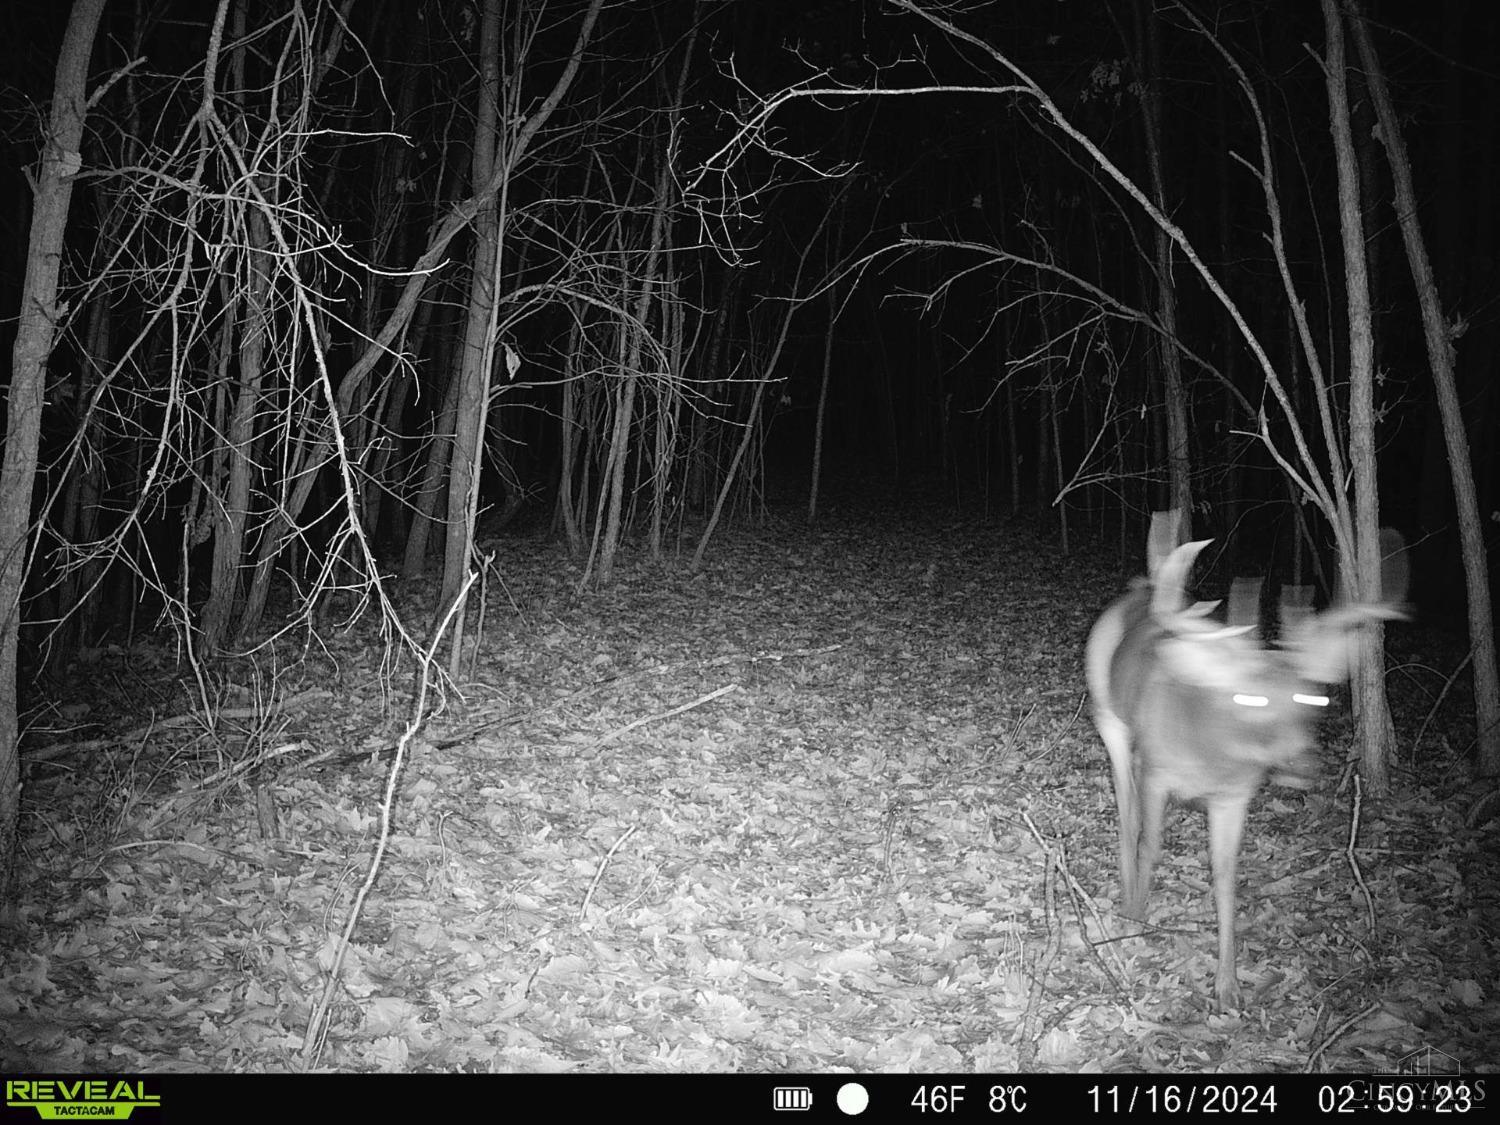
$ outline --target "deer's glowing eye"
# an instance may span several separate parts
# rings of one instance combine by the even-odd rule
[[[1296,702],[1305,705],[1316,707],[1327,707],[1330,702],[1329,697],[1325,695],[1294,693],[1292,699]]]
[[[1237,705],[1249,707],[1263,707],[1268,706],[1269,700],[1266,696],[1241,693],[1235,693],[1232,698]]]

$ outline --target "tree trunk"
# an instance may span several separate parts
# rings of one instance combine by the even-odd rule
[[[609,457],[601,486],[600,504],[606,517],[602,538],[599,542],[600,558],[597,573],[599,584],[608,584],[612,578],[612,570],[622,532],[622,508],[624,501],[624,482],[629,460],[630,434],[638,376],[629,364],[639,362],[639,351],[633,346],[627,355],[626,366],[621,383],[616,392],[617,402],[611,436]],[[621,323],[619,332],[635,334],[636,328]]]
[[[666,352],[668,357],[667,370],[656,392],[655,447],[653,454],[654,470],[652,480],[650,549],[652,559],[660,559],[662,552],[662,527],[670,506],[679,438],[679,419],[683,397],[682,391],[685,359],[685,321],[687,310],[681,299],[681,275],[669,257],[665,263],[666,278],[661,298]]]
[[[484,432],[483,415],[488,396],[487,374],[492,368],[492,327],[499,276],[499,197],[491,196],[482,206],[475,220],[467,314],[455,374],[457,385],[454,436],[449,459],[443,575],[436,615],[441,616],[463,587],[472,536],[470,513],[478,487],[479,449]],[[484,0],[479,51],[480,78],[471,176],[476,190],[490,180],[496,169],[499,113],[500,0]]]
[[[1060,553],[1066,558],[1070,552],[1068,513],[1067,501],[1062,492],[1064,481],[1064,470],[1061,447],[1060,412],[1057,393],[1055,385],[1049,384],[1049,410],[1053,463],[1051,467],[1055,483],[1053,493],[1057,498],[1056,502],[1060,535]]]
[[[1021,509],[1021,489],[1022,455],[1018,433],[1016,397],[1014,393],[1014,383],[1007,373],[1005,381],[1005,414],[1007,459],[1009,475],[1010,513],[1012,518],[1018,517]]]
[[[836,286],[830,285],[827,292],[828,322],[825,332],[825,344],[819,394],[814,421],[813,450],[807,514],[808,525],[816,524],[818,496],[821,477],[827,400],[831,376],[834,333],[837,311]]]
[[[569,346],[565,354],[559,422],[561,452],[557,496],[557,516],[562,526],[570,555],[576,556],[581,552],[583,540],[580,524],[579,512],[575,507],[574,484],[575,463],[578,459],[577,451],[580,444],[577,440],[580,426],[579,419],[586,415],[578,407],[580,381],[583,377],[580,369],[579,354],[584,335],[580,320],[582,309],[577,309],[572,319]]]
[[[221,502],[209,501],[215,528],[210,590],[201,618],[203,649],[211,653],[220,647],[242,588],[240,577],[254,466],[255,422],[261,400],[273,265],[269,251],[271,241],[265,216],[252,203],[246,224],[250,239],[243,251],[245,272],[251,277],[244,303],[235,302],[243,309],[239,332],[237,393],[224,441],[228,476]]]
[[[1193,512],[1186,398],[1179,352],[1173,341],[1179,339],[1171,237],[1161,225],[1153,223],[1154,277],[1158,306],[1158,317],[1165,336],[1157,345],[1164,385],[1167,427],[1167,459],[1170,491],[1168,507],[1188,513]],[[1145,149],[1154,202],[1160,211],[1168,213],[1161,147],[1162,126],[1159,86],[1160,27],[1146,0],[1138,0],[1135,7],[1139,54],[1144,64],[1140,92]]]
[[[1381,569],[1375,437],[1373,332],[1358,170],[1350,123],[1343,30],[1336,0],[1322,0],[1328,47],[1325,74],[1336,163],[1349,340],[1349,430],[1350,460],[1355,492],[1354,530],[1355,560],[1341,552],[1340,569],[1353,599],[1373,599],[1365,584],[1378,581]],[[1377,620],[1354,634],[1351,686],[1355,700],[1356,740],[1362,751],[1363,773],[1368,790],[1377,795],[1387,792],[1389,763],[1396,742],[1385,691],[1383,629]]]
[[[866,309],[870,317],[869,334],[876,352],[877,370],[870,381],[878,420],[884,464],[895,480],[900,479],[900,435],[897,424],[893,367],[885,340],[883,325],[875,309],[867,304]]]
[[[1357,0],[1348,0],[1355,41],[1380,123],[1380,139],[1385,147],[1393,176],[1396,211],[1421,308],[1426,345],[1442,420],[1456,504],[1465,573],[1469,628],[1473,657],[1473,679],[1479,751],[1479,771],[1482,776],[1500,776],[1500,688],[1484,542],[1469,447],[1454,371],[1454,348],[1444,317],[1418,216],[1418,204],[1404,141],[1375,50]]]
[[[409,579],[419,578],[426,568],[427,552],[441,497],[443,473],[450,458],[458,384],[457,360],[450,350],[448,330],[433,333],[434,351],[431,367],[435,373],[447,367],[443,398],[431,421],[431,434],[409,524],[402,568],[402,575]]]
[[[371,485],[365,495],[365,528],[379,540],[388,544],[396,543],[407,529],[408,523],[403,517],[397,498],[406,495],[411,477],[411,465],[415,458],[406,453],[405,420],[412,393],[419,390],[422,376],[422,357],[436,301],[427,300],[418,307],[405,348],[406,365],[385,405],[383,431],[377,438],[369,469]]]
[[[73,462],[66,493],[60,535],[84,554],[86,561],[67,573],[60,589],[57,613],[60,619],[72,615],[60,639],[63,649],[92,644],[97,635],[101,583],[106,572],[107,560],[89,546],[99,537],[105,473],[101,458],[86,457]],[[111,317],[109,300],[97,295],[90,307],[75,403],[88,403],[98,383],[98,373],[108,368],[111,352]],[[102,446],[102,426],[95,413],[87,412],[80,418],[85,430],[79,435],[88,447],[97,449]]]
[[[723,512],[724,505],[733,487],[737,474],[758,424],[761,402],[769,377],[755,380],[748,414],[741,437],[724,477],[706,526],[701,536],[690,565],[691,569],[695,571],[700,568],[709,543]]]
[[[15,892],[20,801],[19,732],[17,709],[17,658],[21,620],[20,601],[26,577],[32,505],[48,359],[54,345],[59,316],[58,285],[64,238],[75,176],[80,169],[88,65],[105,0],[75,0],[59,51],[50,117],[35,178],[34,203],[7,402],[5,445],[0,470],[0,926],[12,927],[17,919]]]
[[[298,433],[288,436],[280,483],[280,495],[274,508],[266,515],[261,529],[254,570],[236,632],[236,643],[242,645],[261,620],[268,600],[272,575],[296,516],[305,508],[320,469],[326,462],[321,452],[324,442],[320,434],[321,422],[305,414],[299,421]]]
[[[474,158],[476,197],[484,196],[476,213],[474,262],[460,370],[454,440],[450,462],[444,568],[439,613],[460,591],[473,533],[473,515],[477,501],[479,458],[494,344],[493,323],[505,223],[505,204],[510,179],[540,130],[547,124],[576,76],[604,0],[592,0],[584,15],[571,56],[544,101],[527,117],[519,106],[507,105],[505,152],[495,152],[499,139],[499,0],[485,0],[481,30],[480,64],[481,78]]]

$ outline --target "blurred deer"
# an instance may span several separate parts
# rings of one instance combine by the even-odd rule
[[[1314,743],[1313,724],[1330,702],[1323,688],[1348,676],[1348,634],[1367,622],[1404,616],[1395,603],[1404,596],[1404,565],[1390,569],[1393,580],[1380,603],[1340,606],[1285,623],[1279,648],[1264,647],[1253,624],[1225,627],[1206,618],[1216,603],[1186,606],[1183,587],[1195,560],[1208,541],[1182,543],[1183,525],[1178,512],[1155,513],[1148,542],[1148,577],[1107,608],[1091,630],[1086,647],[1086,673],[1095,724],[1110,756],[1119,818],[1120,872],[1125,916],[1143,921],[1153,868],[1159,853],[1167,798],[1206,805],[1218,936],[1215,994],[1220,1009],[1236,1009],[1242,1001],[1235,960],[1236,863],[1249,802],[1270,772],[1294,774]]]

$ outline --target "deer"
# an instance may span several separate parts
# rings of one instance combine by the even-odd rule
[[[1211,540],[1186,542],[1179,512],[1155,512],[1148,540],[1148,576],[1106,608],[1088,634],[1084,665],[1093,718],[1110,760],[1119,822],[1119,865],[1123,916],[1142,922],[1169,798],[1206,807],[1218,950],[1214,992],[1221,1011],[1239,1010],[1242,995],[1236,972],[1236,867],[1249,804],[1269,775],[1301,777],[1315,741],[1315,723],[1330,705],[1326,687],[1348,677],[1352,633],[1367,623],[1404,617],[1405,565],[1399,533],[1381,533],[1388,556],[1382,601],[1341,605],[1288,622],[1276,647],[1264,645],[1254,625],[1225,626],[1208,618],[1217,603],[1185,604],[1184,587],[1196,558]]]

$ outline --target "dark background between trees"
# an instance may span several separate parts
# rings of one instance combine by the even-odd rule
[[[392,646],[416,645],[434,625],[389,600],[377,574],[441,575],[440,611],[460,595],[487,537],[546,527],[586,561],[585,583],[607,586],[622,541],[696,566],[725,520],[752,519],[768,502],[802,504],[809,519],[851,486],[890,492],[935,479],[963,514],[1039,520],[1068,551],[1073,534],[1103,532],[1134,557],[1150,509],[1184,502],[1199,536],[1225,537],[1224,572],[1331,586],[1355,384],[1339,191],[1363,214],[1380,518],[1412,541],[1417,608],[1476,642],[1475,676],[1491,675],[1483,552],[1464,562],[1444,415],[1370,83],[1351,37],[1343,74],[1356,180],[1341,184],[1330,126],[1327,12],[1312,4],[774,2],[551,3],[443,0],[118,2],[82,47],[88,102],[79,146],[47,149],[69,5],[17,2],[2,6],[6,175],[0,179],[0,331],[14,356],[8,412],[8,605],[0,782],[14,792],[18,709],[76,652],[170,621],[197,656],[248,649],[284,629],[379,613]],[[1496,453],[1495,5],[1449,0],[1368,10],[1369,24],[1405,143],[1485,533],[1494,540]],[[34,240],[40,200],[69,185],[57,253]],[[26,348],[39,357],[40,412],[18,410]],[[23,303],[23,287],[56,268],[57,301]],[[1193,267],[1143,202],[1178,227],[1204,267]],[[1310,464],[1327,479],[1322,503],[1303,486]],[[1478,738],[1495,760],[1482,690]],[[1102,159],[1140,187],[1136,200]],[[1299,460],[1292,423],[1310,436]]]

